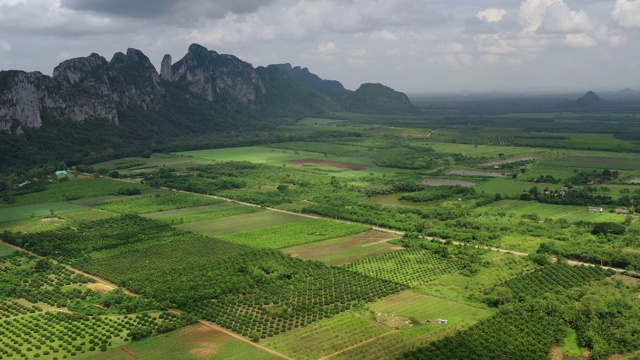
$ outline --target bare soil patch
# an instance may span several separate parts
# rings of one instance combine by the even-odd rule
[[[612,281],[613,280],[620,280],[626,285],[630,287],[634,287],[640,283],[640,279],[620,274],[618,274],[611,276]]]
[[[109,285],[100,283],[92,283],[87,285],[87,288],[96,292],[103,293],[105,293],[114,290],[115,288]]]
[[[374,166],[360,164],[341,162],[337,162],[315,159],[299,159],[297,160],[290,160],[286,162],[298,164],[313,163],[321,165],[331,166],[332,167],[341,168],[353,170],[363,170],[368,169]]]
[[[55,217],[49,217],[45,218],[42,218],[41,221],[44,222],[65,222],[66,220],[61,218]]]

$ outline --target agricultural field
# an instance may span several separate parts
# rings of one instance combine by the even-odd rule
[[[6,358],[207,358],[270,359],[276,356],[254,345],[262,345],[296,359],[499,358],[547,358],[551,352],[577,357],[586,350],[596,359],[639,351],[634,320],[639,316],[636,278],[615,276],[599,267],[565,266],[565,259],[613,266],[631,271],[640,271],[640,223],[635,212],[640,202],[640,187],[625,183],[640,174],[636,145],[620,138],[634,134],[566,133],[554,130],[568,127],[580,114],[469,115],[465,112],[433,110],[414,116],[393,117],[336,113],[329,119],[311,118],[273,132],[282,142],[262,140],[255,146],[199,150],[120,159],[93,165],[99,174],[133,176],[135,182],[73,174],[18,188],[26,176],[18,174],[8,181],[0,205],[0,236],[2,240],[56,261],[41,260],[0,245],[0,356]],[[581,172],[598,177],[607,169],[617,173],[588,189],[586,181],[569,182]],[[518,256],[486,250],[484,246],[526,252]],[[482,171],[506,172],[509,176],[488,179]],[[71,271],[66,266],[92,274],[95,281]],[[577,184],[581,186],[569,192],[550,192]],[[366,125],[361,127],[330,126],[342,122]],[[588,212],[587,207],[604,207],[604,212]],[[630,216],[613,213],[619,208],[631,212]],[[310,138],[299,135],[305,131],[319,134]],[[597,126],[601,118],[593,118],[589,124]]]
[[[293,247],[282,249],[283,253],[306,260],[314,260],[321,261],[328,264],[337,266],[357,261],[365,258],[403,249],[404,248],[388,243],[388,241],[397,238],[397,235],[374,230],[370,230],[357,234]]]
[[[382,279],[390,280],[398,283],[413,286],[425,284],[446,274],[460,269],[461,265],[458,261],[452,258],[448,258],[435,254],[431,251],[418,249],[411,249],[409,250],[397,251],[365,259],[345,265],[346,269]]]
[[[323,219],[314,219],[302,221],[294,222],[273,227],[266,227],[251,231],[245,231],[219,236],[220,239],[231,242],[256,248],[262,248],[277,249],[315,242],[327,239],[331,239],[364,232],[370,228],[368,226],[342,223]]]
[[[104,210],[122,214],[138,214],[170,210],[221,203],[224,200],[187,193],[173,193],[166,195],[161,195],[136,199],[112,202],[99,207]]]
[[[194,222],[198,221],[214,219],[263,211],[261,208],[248,206],[230,202],[223,202],[212,205],[208,205],[184,208],[173,210],[162,211],[151,213],[147,213],[141,216],[148,218],[161,221],[166,223],[175,224],[181,224]]]
[[[175,225],[181,229],[209,236],[215,237],[233,233],[251,231],[261,229],[266,227],[282,225],[289,223],[308,220],[309,219],[300,216],[277,212],[269,211],[260,212],[237,215],[231,217],[198,221],[185,224]]]
[[[295,359],[317,359],[328,356],[377,337],[393,332],[393,328],[379,323],[372,319],[371,314],[365,310],[353,310],[341,314],[329,319],[322,320],[304,328],[296,329],[269,339],[263,344]],[[350,334],[347,337],[341,334]],[[304,338],[304,342],[299,340]],[[310,343],[315,345],[310,347]]]
[[[92,356],[92,359],[99,360],[145,359],[154,360],[176,359],[195,360],[206,358],[216,358],[236,360],[252,359],[259,360],[276,360],[281,358],[251,345],[204,324],[197,324],[169,333],[145,339],[103,352]]]

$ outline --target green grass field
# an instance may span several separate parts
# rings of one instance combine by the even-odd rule
[[[563,187],[561,184],[536,184],[521,182],[511,179],[494,178],[490,180],[480,183],[474,187],[479,192],[484,192],[488,194],[494,194],[498,193],[503,195],[516,196],[520,194],[524,191],[527,191],[536,185],[540,189],[547,187],[553,190]]]
[[[18,196],[15,197],[16,202],[10,205],[2,204],[0,208],[14,207],[28,205],[45,203],[66,201],[108,195],[115,195],[119,189],[129,189],[136,188],[142,190],[146,190],[150,188],[140,184],[135,184],[103,178],[85,177],[79,177],[69,181],[52,183],[47,186],[47,190]]]
[[[11,255],[16,252],[16,250],[6,245],[2,244],[0,244],[0,258],[5,257]]]
[[[149,338],[101,353],[91,355],[91,359],[100,360],[140,359],[157,360],[180,359],[188,360],[211,359],[231,359],[240,360],[249,359],[264,360],[281,359],[279,357],[203,324],[198,324],[165,334]]]
[[[309,220],[294,222],[281,225],[268,227],[250,231],[241,232],[219,236],[220,239],[234,243],[245,245],[256,248],[261,248],[276,249],[288,247],[360,233],[370,229],[370,226],[343,223],[330,220],[320,219],[313,219]]]
[[[393,330],[389,327],[373,321],[367,312],[350,311],[331,318],[320,321],[308,326],[290,331],[266,340],[263,345],[297,359],[318,359],[332,354]]]
[[[137,199],[162,195],[167,195],[173,193],[171,190],[163,189],[151,189],[142,191],[142,194],[138,195],[124,196],[126,195],[107,195],[85,198],[69,201],[71,203],[80,205],[91,206],[95,206],[102,205],[114,202]]]
[[[536,214],[542,219],[549,217],[550,218],[565,218],[567,215],[582,212],[586,212],[587,208],[583,206],[572,206],[548,204],[541,203],[534,201],[506,200],[495,202],[479,208],[475,211],[482,213],[487,212],[494,214],[498,212],[515,213],[516,215],[531,214]]]
[[[238,215],[216,219],[199,221],[186,224],[175,225],[181,229],[213,237],[239,232],[256,230],[267,227],[274,226],[300,221],[309,220],[307,218],[300,216],[271,211],[261,211],[261,212]]]
[[[265,210],[260,208],[243,205],[231,202],[216,203],[218,204],[177,209],[173,210],[163,211],[145,214],[143,216],[147,218],[161,221],[172,224],[181,224],[205,220],[206,220],[257,212]]]
[[[481,319],[492,315],[494,311],[487,309],[475,307],[448,300],[438,298],[421,294],[410,290],[391,296],[370,305],[371,309],[378,313],[399,316],[412,319],[426,325],[430,319],[434,322],[438,319],[444,319],[448,320],[448,325],[461,325],[468,327]]]
[[[215,161],[249,161],[255,163],[264,163],[281,165],[284,161],[309,158],[322,158],[323,154],[282,149],[277,149],[261,146],[254,146],[250,147],[243,147],[218,149],[200,150],[174,153],[181,156],[197,158]]]
[[[489,159],[500,159],[499,154],[504,154],[504,158],[513,158],[527,156],[540,156],[549,152],[549,150],[542,148],[520,147],[502,146],[480,145],[446,143],[439,143],[433,142],[428,145],[438,152],[451,153],[458,153],[466,156],[479,157],[486,157]],[[429,142],[427,138],[425,142]]]
[[[87,207],[66,202],[44,202],[37,204],[20,206],[8,208],[0,208],[0,222],[16,221],[17,220],[26,219],[32,217],[36,218],[51,217],[62,214],[87,209]]]
[[[197,194],[179,192],[175,192],[170,194],[150,197],[146,197],[130,200],[125,200],[116,202],[112,202],[101,206],[101,209],[122,214],[139,214],[171,210],[199,206],[215,204],[223,202],[222,200]]]
[[[298,122],[299,125],[328,125],[342,123],[346,122],[346,120],[327,119],[321,118],[305,118]]]
[[[89,209],[64,213],[53,217],[35,218],[30,217],[25,219],[0,223],[0,231],[4,231],[30,233],[52,230],[64,226],[73,225],[88,221],[94,221],[119,216],[118,214],[113,213],[98,209],[90,208]]]
[[[214,163],[210,160],[198,158],[181,156],[170,154],[159,154],[152,154],[151,158],[132,157],[104,162],[93,165],[95,169],[104,168],[110,170],[117,170],[120,174],[124,175],[153,172],[163,168],[172,168],[178,170],[185,170],[190,167],[202,166]],[[139,166],[128,167],[123,169],[122,165],[139,163]]]
[[[324,262],[330,265],[341,265],[360,260],[365,258],[380,255],[389,252],[398,250],[398,247],[388,243],[387,241],[398,237],[397,235],[371,230],[357,234],[293,247],[281,250],[285,253],[306,260],[315,260]]]

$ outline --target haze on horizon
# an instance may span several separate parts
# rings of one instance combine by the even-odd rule
[[[190,43],[198,43],[212,50],[235,55],[255,66],[282,63],[306,67],[323,78],[339,80],[349,89],[355,89],[363,82],[379,82],[408,93],[471,91],[614,91],[628,87],[639,90],[640,81],[640,0],[435,0],[425,1],[401,0],[137,0],[0,0],[0,69],[37,70],[49,75],[58,63],[66,59],[97,53],[108,59],[116,52],[132,47],[142,50],[158,68],[163,55],[170,53],[174,62],[184,56]]]

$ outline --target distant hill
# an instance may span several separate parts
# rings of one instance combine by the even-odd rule
[[[417,113],[417,109],[412,105],[406,94],[398,92],[391,88],[381,84],[365,83],[360,86],[355,92],[342,100],[342,103],[346,111],[362,113],[379,114],[413,114]]]
[[[607,101],[604,100],[600,97],[594,92],[590,91],[585,94],[585,95],[575,101],[576,105],[586,107],[600,107],[607,104]]]
[[[333,80],[326,80],[321,78],[315,74],[310,72],[307,68],[302,68],[298,66],[292,67],[292,65],[288,63],[284,64],[276,64],[276,66],[287,73],[292,80],[302,83],[317,91],[333,98],[343,98],[351,94],[352,91],[345,89],[343,85],[339,81]]]
[[[619,92],[619,93],[624,94],[631,94],[636,92],[632,89],[630,88],[626,88],[620,91]]]

